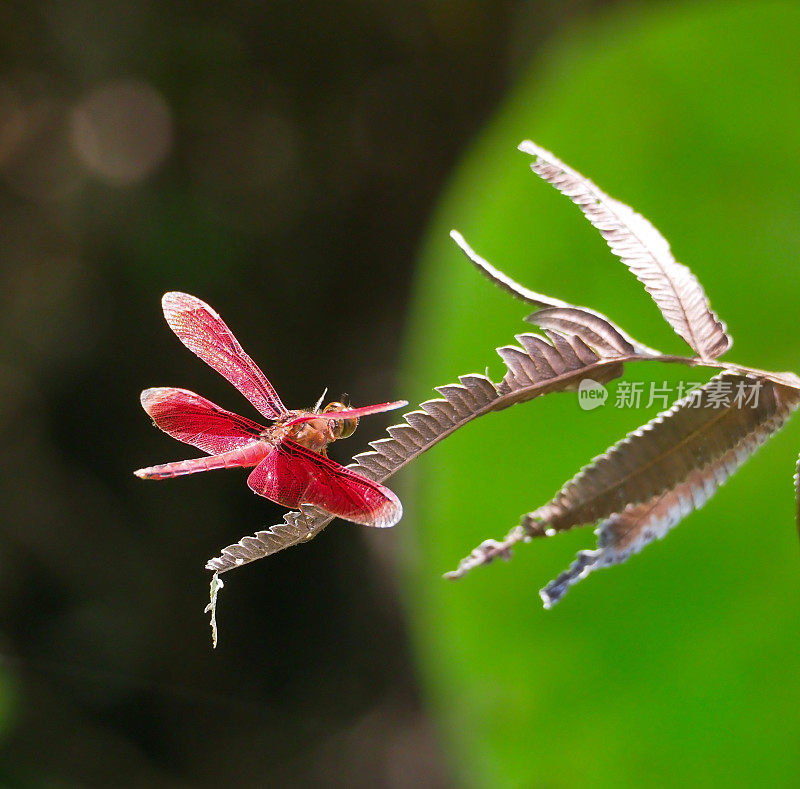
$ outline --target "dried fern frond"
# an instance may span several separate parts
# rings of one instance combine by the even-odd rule
[[[546,337],[529,333],[516,336],[521,346],[508,345],[497,349],[507,368],[507,373],[498,385],[482,374],[461,376],[460,383],[436,388],[443,397],[423,402],[419,409],[403,416],[404,423],[388,428],[390,437],[369,443],[373,450],[355,456],[349,468],[381,483],[409,462],[465,424],[487,413],[555,391],[574,390],[582,379],[589,377],[597,381],[608,381],[622,374],[622,362],[639,357],[613,326],[599,327],[597,316],[590,316],[589,327],[585,331],[578,320],[574,321],[575,334],[547,330]],[[207,569],[222,573],[313,538],[334,518],[309,506],[303,511],[286,513],[282,523],[247,537],[223,549],[220,555],[206,562]]]
[[[652,540],[662,537],[691,511],[703,505],[735,470],[783,425],[800,403],[800,388],[749,375],[725,372],[720,374],[629,435],[593,461],[561,489],[549,503],[526,515],[503,541],[487,541],[465,558],[457,570],[447,574],[448,578],[459,578],[475,567],[500,557],[509,558],[511,546],[538,536],[549,536],[573,527],[603,520],[598,529],[598,550],[581,552],[573,565],[541,592],[547,608],[559,600],[568,588],[596,568],[622,562]],[[752,406],[744,401],[743,388],[757,386],[758,398]],[[718,393],[728,391],[731,397],[726,404],[721,401]]]
[[[784,390],[777,399],[781,402],[775,413],[735,447],[727,451],[715,462],[701,468],[694,468],[684,482],[644,503],[629,506],[602,522],[596,531],[598,548],[594,550],[580,552],[572,566],[540,591],[545,608],[549,608],[560,600],[569,588],[594,570],[623,562],[654,540],[663,538],[669,531],[694,510],[701,508],[754,452],[783,426],[800,402],[800,394],[795,390]]]
[[[643,284],[675,331],[705,360],[715,359],[731,347],[732,341],[723,324],[711,309],[703,289],[690,269],[676,261],[666,240],[649,221],[626,205],[609,197],[592,182],[570,168],[548,151],[529,141],[523,141],[518,149],[535,157],[530,168],[575,203],[589,220],[601,233],[611,249]]]
[[[619,563],[668,531],[693,510],[701,507],[746,459],[783,425],[800,403],[800,378],[791,373],[772,373],[715,360],[731,346],[731,339],[710,306],[701,285],[687,267],[676,262],[664,237],[643,217],[601,191],[591,182],[530,141],[519,148],[534,157],[532,170],[576,203],[615,253],[644,285],[671,326],[698,353],[697,357],[666,356],[636,341],[602,313],[530,291],[480,257],[455,230],[450,234],[467,257],[491,282],[537,309],[526,318],[544,332],[517,334],[517,344],[497,348],[507,372],[497,384],[484,375],[463,375],[458,383],[436,388],[442,397],[425,402],[388,431],[390,437],[370,443],[371,450],[356,456],[349,468],[379,483],[459,428],[482,415],[556,391],[574,391],[583,379],[605,382],[622,375],[625,362],[649,360],[715,368],[723,372],[606,451],[570,480],[549,503],[530,513],[501,541],[486,540],[445,577],[456,578],[497,558],[509,559],[513,545],[585,524],[597,523],[598,548],[580,552],[574,564],[541,591],[546,608],[558,601],[570,586],[597,568]],[[205,566],[215,572],[209,608],[213,627],[217,590],[222,587],[217,575],[312,538],[334,518],[310,506],[299,511],[286,514],[283,522],[229,546]],[[758,402],[745,402],[740,393],[745,386],[759,386]],[[800,529],[800,457],[795,481]],[[726,401],[717,394],[723,387],[735,395]]]
[[[726,452],[719,461],[702,469],[693,469],[686,481],[644,503],[628,506],[621,512],[603,521],[595,531],[598,549],[580,551],[572,565],[540,591],[545,608],[550,608],[562,598],[569,588],[595,570],[621,563],[656,539],[661,539],[693,511],[702,507],[725,481],[732,476],[756,448],[745,445]],[[771,431],[764,431],[761,443],[771,435]]]
[[[631,352],[642,355],[656,355],[660,353],[635,340],[606,316],[599,312],[585,307],[577,307],[566,302],[537,293],[518,283],[475,252],[458,231],[452,230],[450,235],[473,265],[493,283],[520,300],[537,307],[537,311],[527,316],[526,320],[542,328],[550,328],[577,334],[594,346],[594,340],[602,344],[605,340],[622,353]]]
[[[547,338],[531,333],[515,335],[521,347],[512,345],[503,346],[497,349],[507,368],[507,373],[498,385],[499,396],[495,411],[555,391],[576,391],[582,379],[589,378],[595,381],[605,383],[621,376],[623,372],[623,361],[632,357],[618,352],[589,347],[577,334],[563,336],[556,332],[546,332]]]
[[[311,507],[306,507],[301,511],[294,511],[284,514],[284,522],[242,538],[239,542],[230,545],[223,549],[218,557],[209,560],[205,565],[206,569],[222,573],[261,558],[267,557],[284,549],[312,539],[332,520],[333,516]]]
[[[772,432],[773,421],[780,416],[780,426],[800,401],[797,391],[768,381],[726,372],[716,376],[646,424],[631,433],[584,468],[558,492],[552,501],[527,516],[523,525],[531,535],[536,536],[548,529],[559,531],[594,522],[620,511],[620,505],[643,503],[687,479],[693,470],[714,464],[728,451],[745,442],[755,450]],[[759,387],[756,408],[744,403],[748,388]],[[730,394],[726,402],[720,393]],[[738,391],[739,401],[733,398]]]
[[[450,235],[472,264],[491,281],[504,290],[519,299],[538,308],[555,307],[567,308],[574,306],[559,299],[546,296],[535,292],[518,283],[495,267],[485,259],[476,253],[466,241],[461,233],[456,230],[451,230]]]

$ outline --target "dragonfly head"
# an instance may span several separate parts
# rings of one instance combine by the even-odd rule
[[[358,418],[345,418],[341,419],[335,419],[330,421],[330,428],[336,439],[347,438],[353,434],[357,426],[358,422]],[[348,406],[340,402],[331,402],[325,406],[322,413],[328,412],[346,410]]]

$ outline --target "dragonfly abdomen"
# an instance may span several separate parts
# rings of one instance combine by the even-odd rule
[[[256,441],[250,444],[224,453],[198,458],[161,464],[137,470],[133,473],[138,477],[144,479],[162,479],[218,469],[229,468],[249,467],[257,465],[270,451],[271,446],[263,441]]]

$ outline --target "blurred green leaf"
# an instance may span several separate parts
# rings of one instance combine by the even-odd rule
[[[657,411],[603,408],[583,413],[573,395],[563,393],[494,414],[465,428],[415,463],[406,476],[407,596],[424,681],[457,777],[467,786],[791,785],[800,771],[800,649],[800,570],[793,519],[792,474],[800,427],[794,422],[755,457],[702,511],[626,565],[592,576],[553,611],[544,612],[537,591],[594,541],[588,528],[519,548],[512,562],[476,571],[460,583],[447,583],[439,577],[483,539],[502,536],[521,514],[540,505],[585,462]],[[433,387],[487,367],[496,381],[503,369],[492,349],[524,330],[525,307],[480,279],[447,236],[454,226],[480,254],[533,290],[601,310],[639,340],[667,352],[684,350],[641,287],[615,258],[573,205],[532,174],[516,145],[528,136],[653,221],[697,275],[735,338],[729,359],[769,369],[797,369],[800,232],[797,225],[800,164],[797,154],[800,8],[791,3],[707,3],[637,10],[624,6],[589,29],[568,28],[521,83],[458,170],[433,222],[423,253],[409,333],[403,392],[419,403]],[[628,380],[698,380],[702,374],[649,364],[629,369]]]

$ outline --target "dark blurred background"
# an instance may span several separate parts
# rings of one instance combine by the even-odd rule
[[[653,221],[697,274],[736,340],[729,359],[769,370],[797,369],[797,310],[800,209],[800,6],[790,0],[659,3],[442,0],[257,2],[78,0],[24,3],[5,0],[0,12],[0,785],[15,787],[110,786],[585,787],[794,786],[800,770],[800,579],[790,478],[800,439],[797,418],[699,513],[630,562],[585,580],[554,611],[542,611],[537,591],[593,541],[590,527],[519,549],[514,559],[449,585],[439,577],[484,538],[499,537],[525,512],[545,502],[580,466],[656,411],[607,408],[580,414],[571,395],[556,395],[476,421],[389,481],[404,501],[405,517],[395,530],[370,530],[337,521],[312,542],[229,573],[219,603],[220,645],[210,650],[205,562],[225,546],[280,521],[282,509],[248,492],[245,473],[221,472],[156,483],[137,481],[133,469],[197,454],[154,429],[137,401],[146,386],[185,386],[240,414],[256,416],[242,396],[177,342],[161,316],[160,296],[173,288],[197,295],[218,310],[291,408],[313,405],[324,387],[358,405],[402,396],[416,403],[464,372],[504,373],[493,350],[524,329],[525,308],[481,280],[454,248],[447,231],[457,226],[479,252],[532,289],[603,311],[643,342],[670,353],[685,351],[648,298],[571,204],[533,176],[514,146],[529,136]],[[344,462],[394,420],[372,416],[330,454]],[[628,370],[628,380],[658,381],[682,371],[644,365]]]
[[[0,783],[19,786],[88,785],[441,785],[448,783],[439,745],[421,704],[389,564],[374,557],[360,530],[340,523],[311,544],[235,573],[220,601],[221,645],[212,654],[204,608],[208,579],[202,565],[223,546],[279,520],[282,510],[248,493],[242,473],[214,474],[160,484],[138,482],[132,469],[193,454],[153,429],[137,403],[140,389],[158,384],[188,387],[242,413],[252,413],[239,395],[174,340],[160,313],[159,298],[166,289],[186,290],[208,301],[221,313],[291,407],[309,406],[325,386],[362,404],[398,396],[393,380],[418,243],[438,194],[460,153],[543,42],[574,16],[591,15],[597,2],[550,3],[407,0],[395,2],[169,2],[109,0],[0,3],[0,427],[2,431],[0,566]],[[333,455],[344,461],[389,423],[376,416]]]

